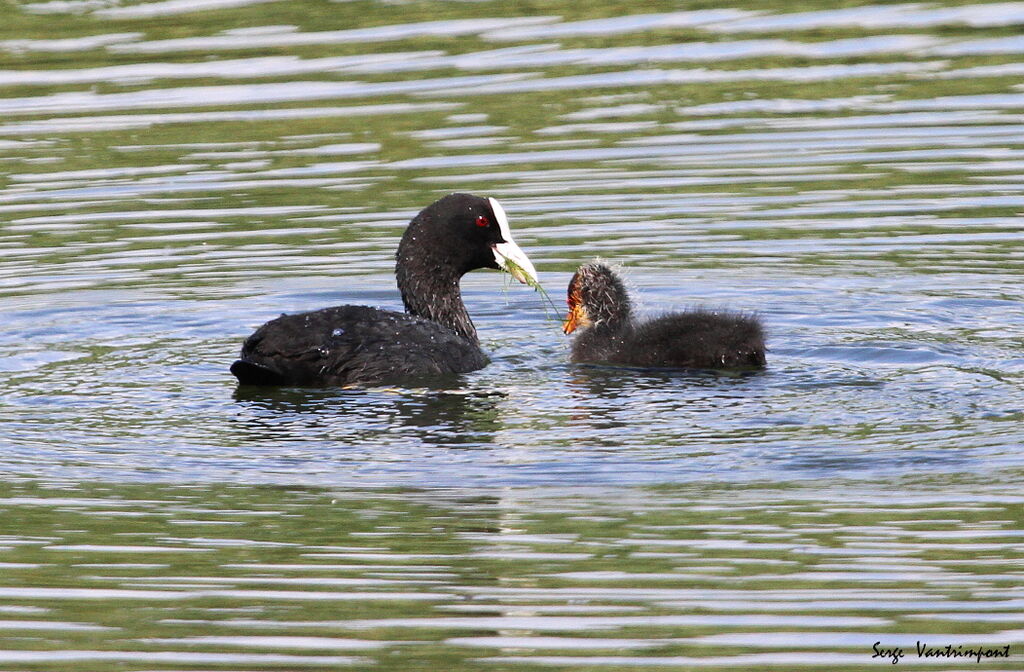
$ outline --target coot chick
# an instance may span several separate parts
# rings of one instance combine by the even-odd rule
[[[363,306],[346,305],[279,317],[261,326],[243,344],[240,357],[231,367],[231,372],[245,385],[331,386],[392,383],[473,371],[489,363],[460,294],[459,279],[467,272],[481,268],[505,269],[521,282],[538,285],[533,264],[513,241],[504,209],[495,199],[457,193],[443,197],[416,215],[406,229],[396,252],[396,276],[406,313],[402,313]]]
[[[623,283],[610,267],[598,261],[580,266],[568,286],[569,313],[562,327],[566,335],[580,329],[573,342],[571,360],[575,362],[600,362],[635,366],[704,369],[731,369],[761,367],[765,365],[765,349],[761,324],[756,317],[737,313],[699,309],[673,313],[642,322],[633,318],[631,301]]]

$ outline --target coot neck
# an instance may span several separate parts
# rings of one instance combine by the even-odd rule
[[[407,313],[428,319],[448,328],[474,343],[478,343],[477,332],[462,300],[459,284],[463,272],[447,257],[419,244],[411,226],[400,243],[396,257],[396,277],[399,290]]]

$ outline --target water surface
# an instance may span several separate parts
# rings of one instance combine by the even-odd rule
[[[392,669],[858,669],[892,663],[872,656],[872,643],[908,649],[902,662],[937,669],[1016,669],[1023,644],[1020,587],[1024,313],[1022,302],[1024,179],[1022,3],[901,3],[836,7],[748,0],[727,6],[544,2],[533,13],[492,2],[67,1],[11,3],[0,31],[0,466],[4,478],[0,535],[0,669],[248,670],[346,667]],[[455,189],[498,197],[558,309],[571,271],[596,255],[620,266],[645,313],[722,306],[760,314],[768,333],[768,368],[748,375],[571,366],[558,314],[541,296],[490,271],[467,275],[462,289],[493,364],[438,387],[353,390],[237,390],[227,368],[248,332],[278,314],[349,302],[400,309],[391,267],[402,227],[424,205]],[[915,642],[1014,647],[1011,660],[917,659]]]

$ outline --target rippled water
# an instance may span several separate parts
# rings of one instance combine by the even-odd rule
[[[709,484],[658,488],[424,490],[375,492],[248,486],[76,486],[69,488],[23,488],[0,500],[6,524],[32,533],[4,535],[0,665],[21,669],[46,663],[106,670],[118,663],[144,669],[173,664],[176,669],[413,668],[428,664],[437,669],[506,669],[537,665],[562,669],[658,667],[857,669],[890,662],[871,659],[873,642],[913,651],[919,639],[934,647],[965,641],[991,646],[1020,643],[1022,622],[1020,496],[1015,488],[977,483],[971,495],[950,495],[948,479],[918,480],[912,493],[856,484],[797,488],[779,484],[736,489]]]
[[[863,5],[838,8],[748,0],[712,9],[668,3],[539,3],[534,13],[498,3],[49,0],[0,8],[0,474],[0,669],[243,670],[349,666],[391,669],[857,668],[888,664],[871,646],[906,647],[905,663],[934,669],[1013,669],[1024,646],[1021,525],[1024,220],[1024,3]],[[621,265],[645,312],[718,305],[759,313],[768,329],[768,369],[744,376],[570,366],[557,312],[538,295],[490,271],[467,275],[462,289],[493,364],[441,389],[237,390],[227,368],[248,332],[276,314],[350,302],[401,308],[391,269],[398,235],[418,209],[454,189],[498,197],[559,310],[571,271],[596,255]],[[914,643],[1017,647],[1011,660],[918,659]]]

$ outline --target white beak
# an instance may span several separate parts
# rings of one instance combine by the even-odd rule
[[[536,271],[532,263],[525,254],[512,239],[507,217],[501,205],[493,197],[489,201],[498,223],[501,235],[505,242],[492,245],[495,261],[501,269],[509,273],[521,283],[535,286],[539,284]]]

